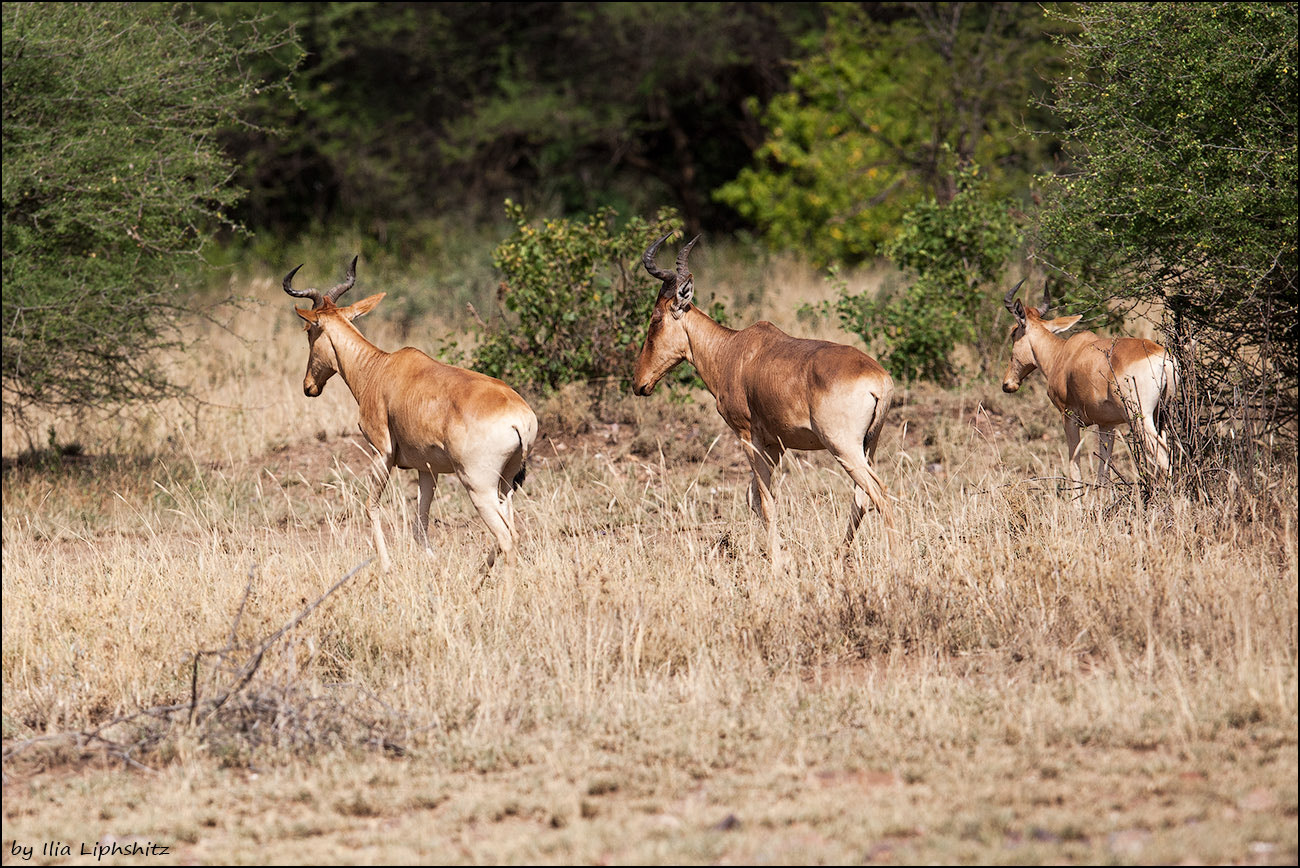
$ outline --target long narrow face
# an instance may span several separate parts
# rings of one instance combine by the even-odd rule
[[[310,397],[320,396],[326,382],[337,372],[337,362],[332,343],[321,326],[319,320],[319,312],[311,319],[306,319],[302,310],[298,310],[299,315],[303,316],[309,344],[309,354],[303,387],[304,394]]]
[[[354,257],[347,269],[345,280],[325,293],[315,289],[296,290],[291,286],[295,275],[303,266],[294,267],[284,278],[282,286],[285,292],[292,297],[309,299],[314,303],[311,309],[294,308],[297,314],[304,322],[309,344],[309,355],[307,369],[304,379],[304,393],[309,397],[318,397],[328,379],[339,369],[332,341],[326,336],[322,341],[323,331],[319,318],[323,314],[331,315],[341,310],[348,321],[374,307],[383,293],[347,308],[337,308],[337,300],[355,285],[358,256]]]
[[[634,378],[634,394],[648,397],[660,380],[689,356],[689,343],[679,314],[674,314],[672,306],[677,293],[667,294],[662,291],[654,306],[646,338],[638,357]]]
[[[687,258],[699,235],[684,246],[678,255],[674,271],[663,270],[655,264],[654,258],[661,245],[672,232],[652,244],[643,255],[642,264],[652,276],[663,282],[653,309],[646,338],[639,355],[634,376],[634,393],[640,396],[648,396],[660,380],[678,364],[690,358],[690,347],[684,324],[684,317],[692,306],[693,290],[693,276],[687,268]]]
[[[1008,307],[1018,323],[1011,332],[1012,348],[1012,357],[1002,385],[1003,391],[1009,393],[1016,392],[1025,378],[1039,367],[1039,363],[1030,339],[1031,334],[1036,333],[1042,350],[1041,341],[1046,339],[1046,334],[1056,335],[1077,324],[1082,317],[1078,315],[1044,319],[1047,309],[1046,295],[1042,311],[1032,307],[1026,308],[1019,299],[1012,303],[1008,293]]]
[[[1011,332],[1012,350],[1012,356],[1002,384],[1003,391],[1007,393],[1017,392],[1025,377],[1037,369],[1032,348],[1028,336],[1027,322],[1018,322]]]

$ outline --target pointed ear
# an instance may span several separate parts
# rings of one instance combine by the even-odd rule
[[[1044,326],[1054,333],[1059,333],[1071,327],[1077,323],[1082,319],[1082,315],[1073,315],[1043,321]]]
[[[1018,323],[1023,326],[1026,322],[1026,311],[1021,299],[1015,299],[1012,311],[1013,315]]]
[[[341,310],[346,319],[350,321],[369,312],[385,297],[386,293],[378,293],[356,302]]]
[[[301,309],[295,307],[295,311],[298,316],[308,324],[312,325],[317,323],[319,312],[313,309]]]

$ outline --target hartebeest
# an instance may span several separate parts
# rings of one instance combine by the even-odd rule
[[[537,433],[537,418],[526,402],[504,382],[484,374],[444,364],[409,346],[388,354],[370,343],[351,322],[377,305],[387,293],[376,294],[342,308],[335,302],[355,284],[356,257],[348,267],[345,281],[326,292],[294,290],[291,283],[301,264],[282,280],[285,293],[314,301],[312,310],[294,309],[307,328],[309,356],[303,388],[308,397],[317,397],[330,377],[339,372],[355,397],[360,411],[359,428],[374,451],[373,483],[366,506],[381,567],[387,571],[391,566],[377,508],[393,467],[419,471],[418,514],[414,528],[415,538],[432,552],[428,537],[429,511],[437,475],[451,472],[460,480],[508,564],[513,559],[516,536],[513,495],[525,476],[525,461]],[[495,561],[496,551],[489,551],[488,566]]]
[[[687,269],[687,258],[699,235],[679,251],[674,272],[657,267],[654,257],[670,233],[651,244],[642,257],[645,269],[662,283],[635,370],[634,390],[637,395],[648,396],[659,381],[682,360],[690,362],[715,398],[718,412],[739,438],[751,466],[750,507],[765,523],[773,568],[779,567],[782,558],[770,475],[786,450],[828,450],[850,476],[855,488],[843,550],[848,551],[869,501],[879,511],[892,537],[894,525],[891,506],[872,463],[893,390],[892,379],[879,363],[855,348],[826,341],[794,338],[765,320],[737,332],[718,323],[693,305],[693,276]]]
[[[1045,285],[1042,308],[1025,307],[1015,296],[1024,279],[1004,296],[1004,303],[1017,322],[1012,331],[1012,358],[1002,386],[1004,393],[1016,392],[1026,376],[1041,367],[1051,402],[1062,413],[1068,449],[1071,481],[1077,485],[1083,481],[1080,466],[1082,429],[1094,424],[1099,425],[1100,457],[1096,483],[1107,482],[1116,426],[1129,424],[1158,478],[1168,474],[1170,466],[1169,444],[1157,424],[1157,414],[1164,414],[1162,402],[1172,398],[1177,382],[1177,369],[1171,354],[1150,340],[1125,337],[1106,340],[1089,331],[1074,334],[1067,340],[1058,335],[1082,319],[1077,315],[1046,319],[1050,301]]]

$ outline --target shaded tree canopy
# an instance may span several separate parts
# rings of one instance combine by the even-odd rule
[[[264,4],[266,14],[297,31],[307,56],[295,79],[296,103],[279,96],[261,102],[263,123],[289,131],[282,139],[246,131],[231,136],[227,143],[245,167],[239,181],[252,191],[240,213],[252,224],[289,232],[339,220],[359,222],[384,233],[389,222],[448,212],[496,217],[504,197],[586,214],[608,204],[630,214],[675,204],[690,226],[724,230],[736,224],[734,214],[707,196],[746,162],[762,133],[748,100],[765,101],[785,86],[787,61],[799,36],[819,26],[823,13],[817,4],[727,3],[298,3]],[[206,14],[225,20],[239,15],[245,4],[200,4]]]

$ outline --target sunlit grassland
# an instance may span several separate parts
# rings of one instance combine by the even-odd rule
[[[58,422],[56,442],[81,446],[9,463],[3,478],[3,725],[5,764],[4,846],[50,841],[153,840],[173,847],[166,861],[735,862],[1292,862],[1296,861],[1297,527],[1294,465],[1261,495],[1242,488],[1210,503],[1181,495],[1149,504],[1119,488],[1076,501],[1057,489],[1064,467],[1063,436],[1038,382],[1013,397],[978,379],[959,389],[901,388],[877,458],[900,524],[901,553],[891,563],[871,512],[847,561],[833,557],[848,517],[849,481],[825,456],[787,456],[776,492],[791,569],[774,576],[744,494],[748,480],[738,448],[705,395],[529,394],[544,426],[518,505],[524,536],[517,566],[482,570],[489,539],[455,480],[444,477],[434,502],[434,557],[413,545],[414,474],[397,474],[383,505],[394,570],[366,567],[272,647],[229,715],[155,732],[132,766],[69,739],[27,740],[56,733],[86,731],[140,708],[190,702],[194,652],[250,644],[270,635],[370,555],[355,404],[340,381],[312,401],[300,390],[307,344],[276,279],[266,277],[247,286],[257,305],[219,310],[174,365],[204,396],[106,421]],[[795,333],[847,340],[830,326],[796,322],[796,305],[830,296],[824,282],[795,263],[768,263],[758,290],[753,265],[734,255],[708,270],[740,320],[765,317]],[[358,323],[380,346],[432,346],[454,326],[376,320]],[[139,719],[109,728],[117,743],[145,742]],[[224,676],[205,663],[198,687],[214,692]],[[13,458],[24,443],[6,429],[5,454]]]

